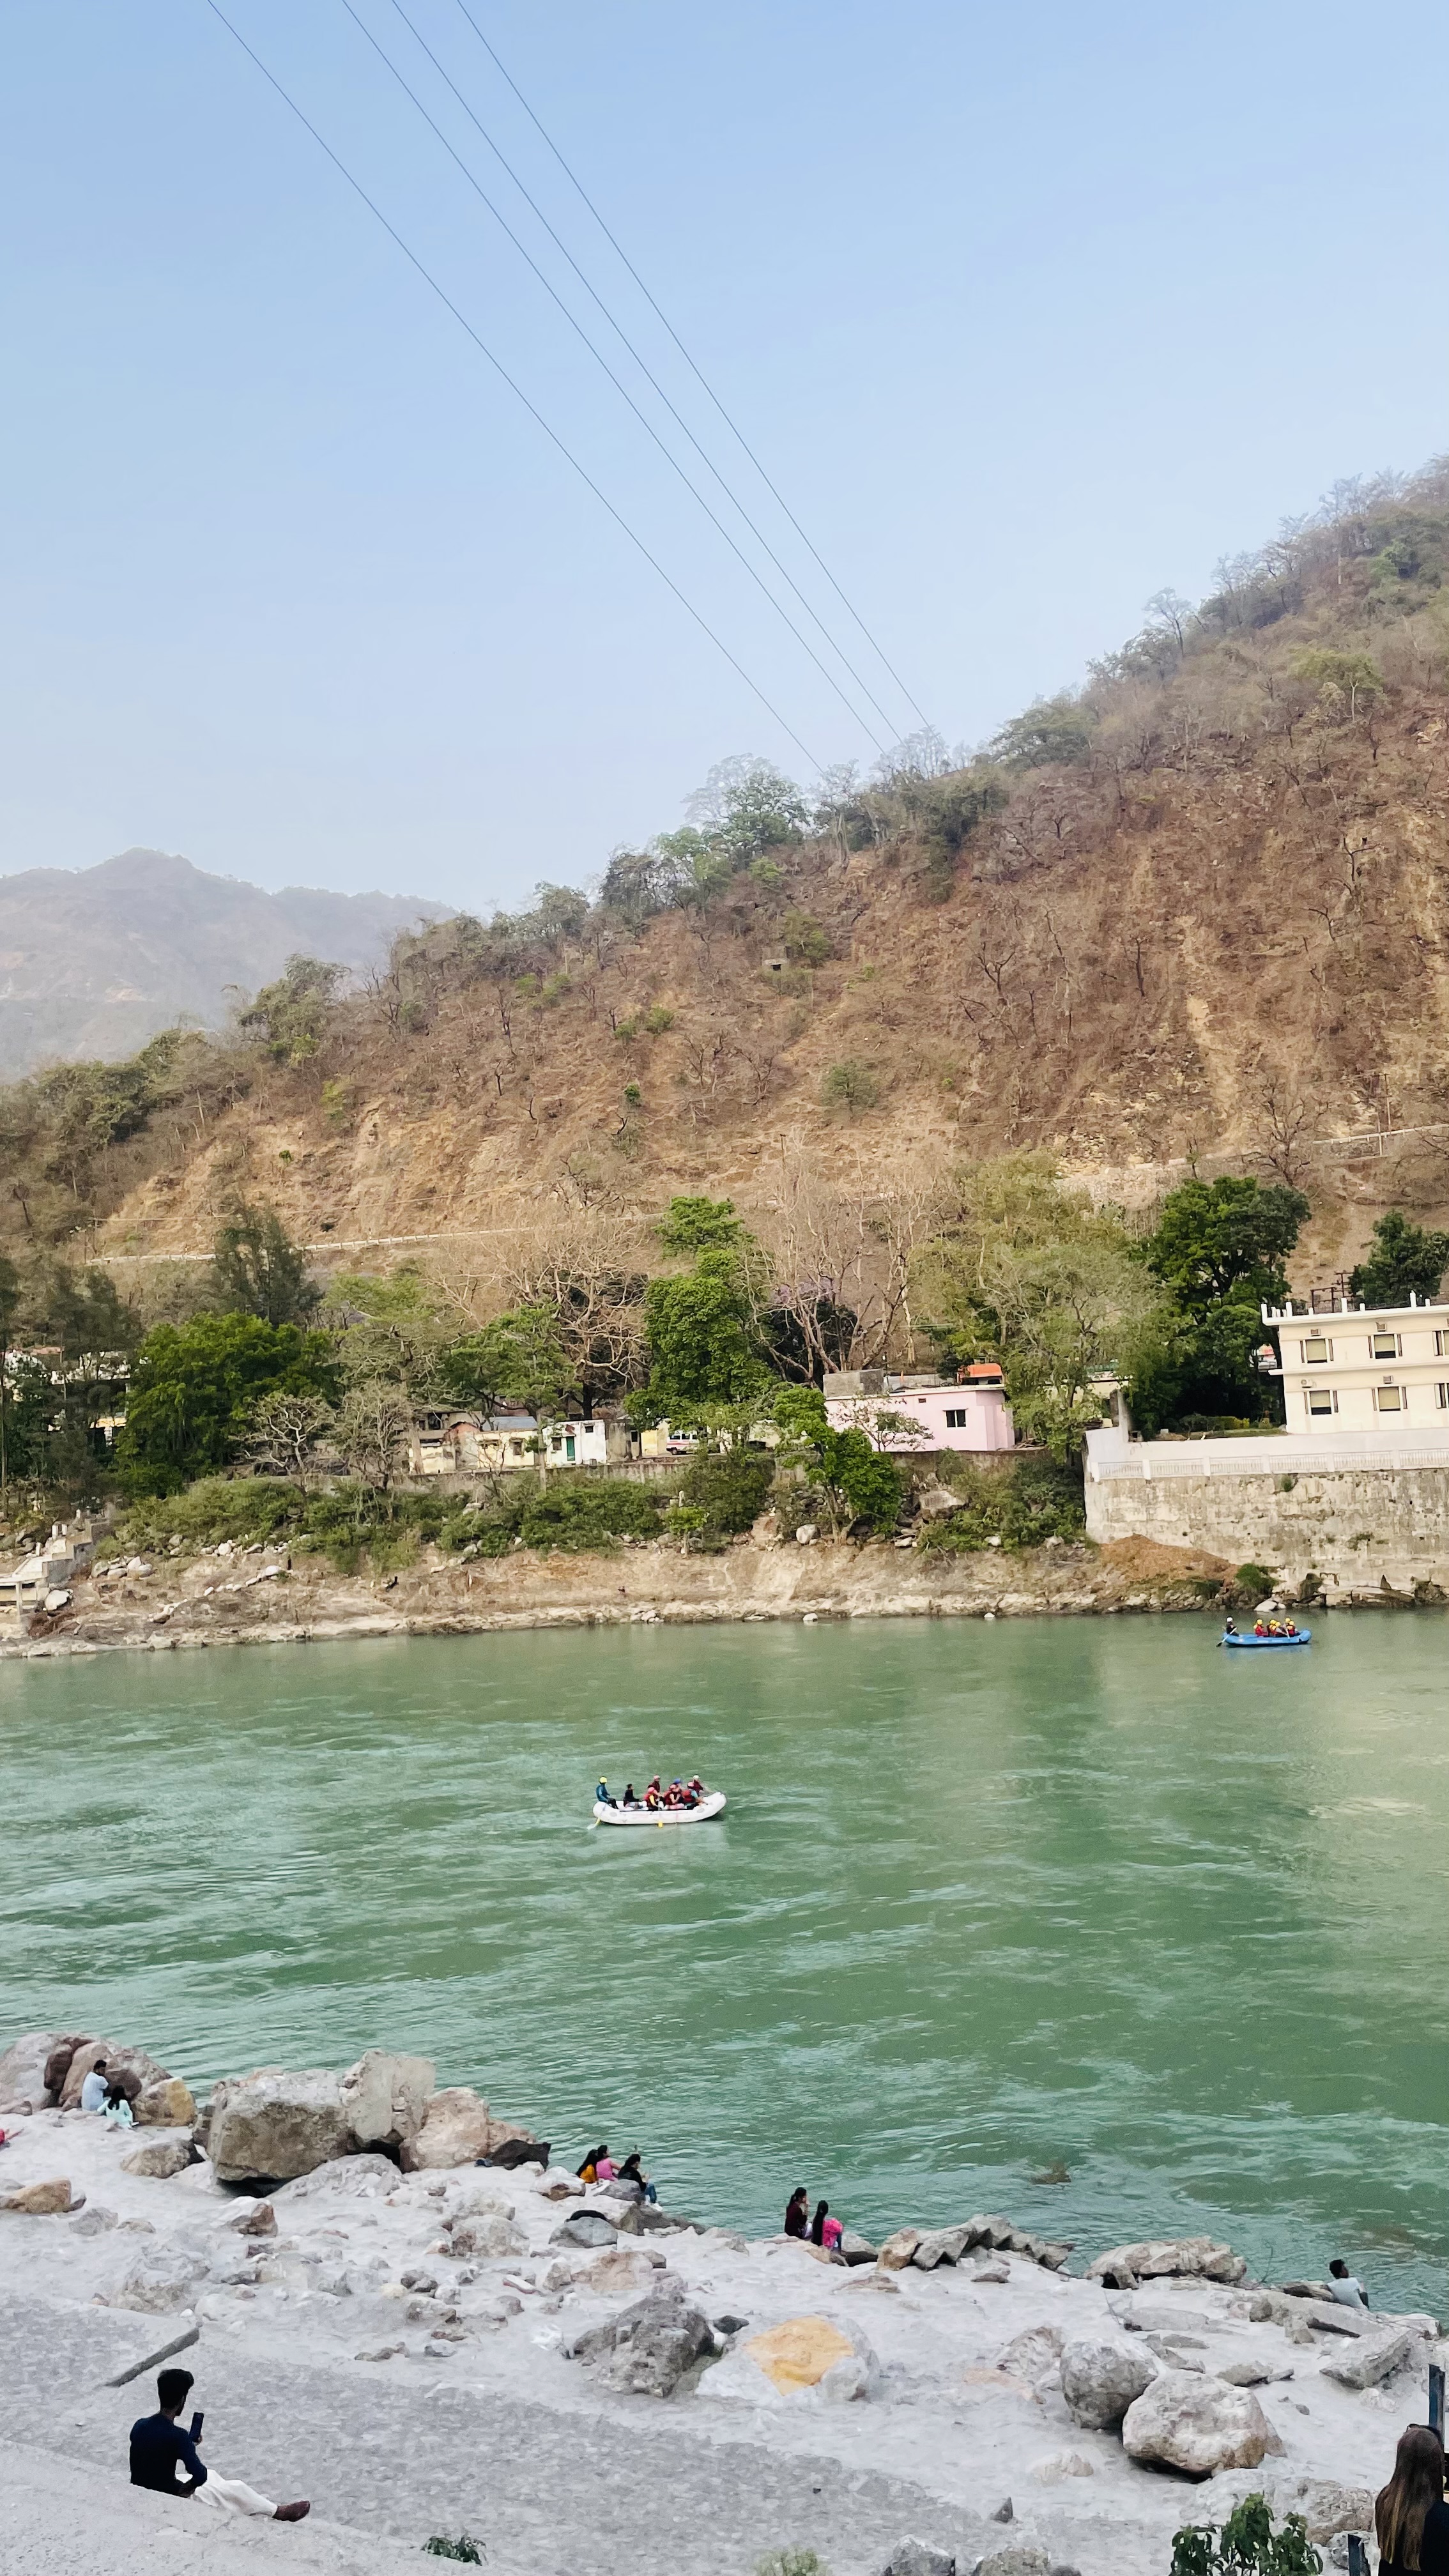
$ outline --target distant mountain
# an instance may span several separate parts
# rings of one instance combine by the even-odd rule
[[[290,954],[304,951],[361,973],[381,959],[398,930],[448,916],[450,907],[376,893],[349,895],[292,886],[274,894],[240,880],[203,873],[182,856],[134,848],[85,871],[39,869],[0,878],[0,1078],[11,1078],[55,1058],[121,1058],[184,1016],[209,1028],[221,1026],[238,986],[248,993],[275,977]]]

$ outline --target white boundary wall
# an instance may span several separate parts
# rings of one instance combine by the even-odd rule
[[[1435,1584],[1449,1594],[1449,1435],[1344,1434],[1307,1440],[1273,1435],[1166,1443],[1130,1441],[1115,1427],[1087,1434],[1085,1496],[1088,1534],[1100,1543],[1135,1536],[1207,1550],[1234,1563],[1253,1561],[1296,1583],[1315,1570],[1331,1592],[1412,1591],[1417,1584]]]

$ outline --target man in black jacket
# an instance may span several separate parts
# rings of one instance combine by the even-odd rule
[[[130,2433],[130,2483],[165,2494],[205,2497],[221,2509],[290,2522],[301,2521],[311,2510],[307,2500],[276,2506],[242,2481],[211,2476],[196,2449],[200,2436],[183,2429],[178,2419],[194,2384],[191,2374],[179,2368],[163,2369],[157,2381],[158,2413],[135,2422]]]

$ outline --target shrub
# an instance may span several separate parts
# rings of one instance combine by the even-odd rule
[[[801,909],[792,908],[785,913],[781,925],[781,935],[786,954],[793,962],[817,967],[826,962],[831,954],[831,942],[825,929],[817,920]]]
[[[1274,1592],[1276,1579],[1270,1571],[1255,1563],[1249,1562],[1238,1567],[1234,1579],[1235,1585],[1241,1593],[1250,1596],[1256,1601]]]
[[[652,1036],[664,1035],[674,1024],[674,1013],[664,1005],[656,1004],[645,1014],[642,1025],[647,1033]]]
[[[1184,2526],[1174,2536],[1170,2576],[1321,2576],[1322,2560],[1309,2543],[1304,2517],[1289,2513],[1280,2531],[1273,2531],[1271,2510],[1261,2493],[1244,2498],[1222,2525]]]
[[[852,1116],[875,1106],[879,1098],[879,1085],[871,1068],[855,1059],[847,1059],[828,1068],[823,1078],[821,1089],[822,1100],[827,1107],[840,1108]]]
[[[701,1514],[700,1526],[731,1536],[748,1530],[764,1507],[773,1481],[773,1461],[769,1456],[740,1446],[723,1451],[700,1450],[687,1467],[680,1491],[683,1504]]]
[[[423,2554],[478,2566],[484,2563],[486,2556],[486,2545],[464,2532],[454,2539],[433,2535],[424,2545]]]
[[[951,1468],[952,1483],[961,1496],[960,1508],[948,1518],[935,1521],[922,1533],[922,1546],[968,1551],[984,1548],[994,1538],[1014,1550],[1041,1545],[1049,1536],[1074,1541],[1085,1533],[1082,1470],[1075,1462],[1063,1465],[1048,1457],[1012,1460],[1004,1469],[994,1470],[964,1462]]]
[[[175,1536],[196,1547],[213,1546],[225,1540],[246,1544],[265,1540],[298,1521],[305,1499],[296,1485],[277,1479],[212,1477],[201,1480],[173,1497],[140,1500],[126,1515],[110,1553],[157,1550]]]

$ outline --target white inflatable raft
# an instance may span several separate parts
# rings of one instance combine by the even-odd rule
[[[594,1803],[593,1820],[597,1826],[655,1829],[697,1825],[717,1818],[727,1805],[725,1792],[708,1793],[694,1807],[649,1809],[640,1804],[624,1807]]]

